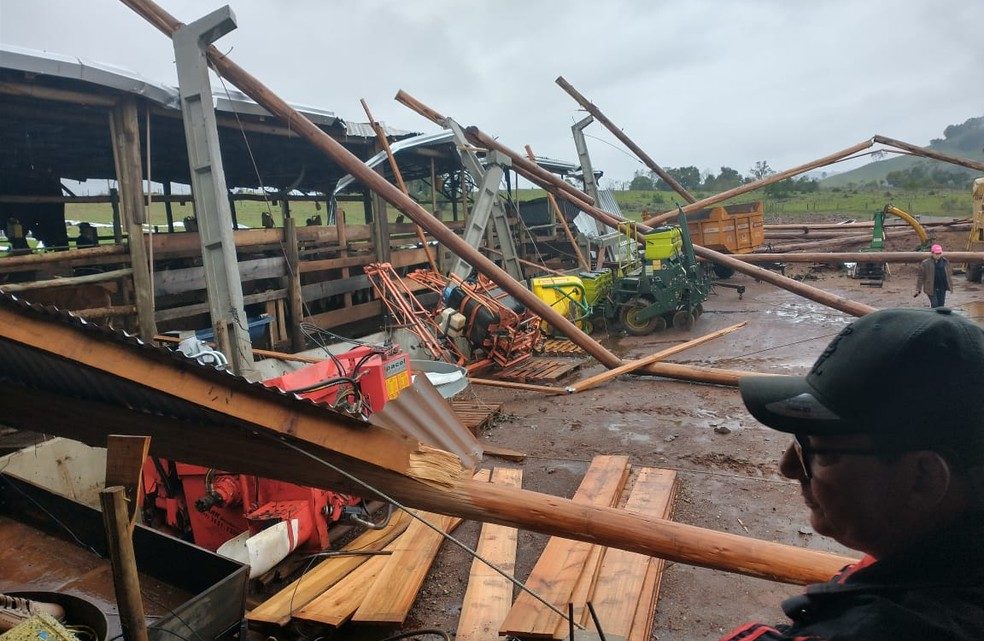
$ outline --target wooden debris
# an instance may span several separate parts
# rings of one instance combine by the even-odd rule
[[[458,623],[456,637],[457,641],[489,641],[494,639],[512,604],[513,587],[510,581],[481,561],[473,559],[470,574]],[[511,527],[487,523],[482,526],[477,546],[477,554],[511,575],[514,571],[517,542],[517,530]],[[522,469],[494,468],[492,475],[492,483],[522,487]]]
[[[527,454],[522,452],[488,443],[483,443],[482,446],[484,454],[513,461],[520,462],[526,460]]]
[[[496,379],[526,383],[531,382],[549,382],[559,380],[578,370],[582,366],[580,362],[572,362],[567,359],[555,359],[539,357],[533,357],[520,364],[497,373]]]
[[[468,400],[460,399],[448,401],[454,412],[465,426],[474,434],[487,427],[501,414],[502,403],[489,404],[479,400]]]
[[[636,625],[646,631],[641,638],[648,639],[649,614],[652,610],[658,589],[657,577],[662,573],[663,561],[655,558],[655,565],[644,555],[612,549],[605,556],[591,600],[605,634],[628,638]],[[676,472],[643,467],[639,473],[625,507],[626,511],[669,519],[676,490]],[[643,614],[643,620],[636,622],[638,612]]]
[[[548,339],[544,342],[543,353],[552,356],[583,356],[586,352],[573,342],[567,339]]]
[[[556,607],[563,611],[575,590],[578,580],[594,546],[588,543],[553,537],[549,541],[526,582],[527,586]],[[573,499],[575,502],[603,506],[612,506],[617,502],[626,481],[628,472],[628,458],[624,456],[597,456],[593,460]],[[524,591],[518,597],[500,629],[500,634],[529,638],[551,638],[563,619]]]
[[[277,625],[287,625],[293,613],[302,608],[319,595],[372,557],[354,555],[328,558],[259,606],[248,613],[247,618],[251,623],[265,623]],[[368,530],[346,545],[342,550],[355,551],[377,551],[382,549],[405,531],[410,523],[410,517],[402,511],[395,512],[386,527],[380,530]]]

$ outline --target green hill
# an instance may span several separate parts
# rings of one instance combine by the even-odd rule
[[[978,172],[947,163],[911,156],[897,156],[889,159],[876,161],[853,170],[825,178],[821,182],[822,188],[848,187],[852,182],[856,187],[873,182],[883,183],[890,172],[910,170],[918,166],[923,166],[928,173],[938,169],[943,171],[965,173],[968,177],[977,176]],[[984,117],[971,118],[959,125],[951,125],[945,128],[943,139],[935,139],[930,142],[929,148],[945,153],[973,160],[984,161]]]

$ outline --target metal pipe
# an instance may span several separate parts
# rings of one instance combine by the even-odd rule
[[[860,262],[913,263],[921,262],[930,255],[926,252],[851,252],[831,253],[811,252],[809,253],[759,253],[734,255],[737,260],[752,263],[786,262],[791,263],[827,263]],[[984,262],[984,252],[946,252],[945,256],[953,263],[970,262]]]
[[[817,168],[831,164],[865,149],[869,148],[874,144],[874,140],[866,140],[855,145],[819,159],[766,177],[697,201],[683,207],[684,214],[702,209],[737,196],[766,186],[780,181],[792,176],[798,175]],[[644,221],[648,225],[657,225],[674,217],[677,212],[666,212]]]

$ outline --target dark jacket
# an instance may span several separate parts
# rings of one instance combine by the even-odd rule
[[[760,624],[748,624],[723,637],[721,641],[913,641],[981,641],[984,636],[984,515],[979,513],[964,519],[903,553],[877,561],[869,557],[846,569],[828,583],[810,585],[804,594],[787,600],[781,606],[793,624],[773,627]]]
[[[935,290],[935,260],[931,257],[921,261],[917,281],[917,292],[924,292],[931,296]],[[952,292],[953,278],[952,267],[945,256],[940,259],[944,264],[945,270],[947,277],[946,288],[940,288]]]

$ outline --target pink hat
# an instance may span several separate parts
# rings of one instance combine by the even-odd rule
[[[943,250],[942,246],[939,244],[933,244],[931,248],[931,253],[936,254],[940,254],[944,251]]]

